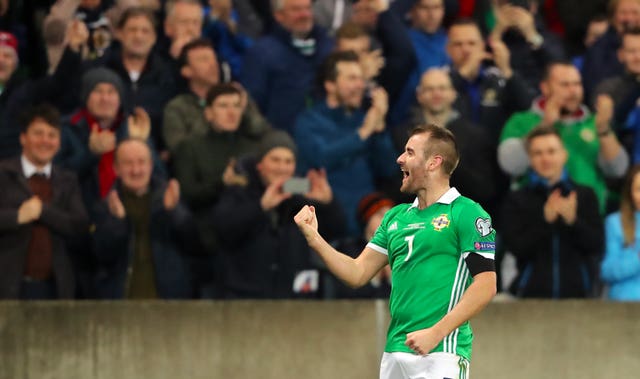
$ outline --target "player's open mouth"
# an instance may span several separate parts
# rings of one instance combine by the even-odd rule
[[[409,172],[405,170],[401,170],[402,174],[403,174],[403,178],[407,178],[409,176]]]

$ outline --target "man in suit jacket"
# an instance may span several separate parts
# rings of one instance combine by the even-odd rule
[[[22,146],[21,157],[0,162],[0,298],[39,299],[72,298],[75,286],[71,260],[67,253],[66,239],[80,233],[88,227],[88,221],[75,175],[52,165],[52,160],[60,146],[60,123],[58,111],[49,105],[41,105],[31,109],[25,116],[21,126],[20,142]]]

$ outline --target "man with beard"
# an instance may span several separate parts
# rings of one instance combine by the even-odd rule
[[[391,267],[392,289],[390,300],[391,321],[380,371],[380,379],[418,378],[467,378],[473,336],[468,320],[482,310],[496,293],[495,254],[495,235],[489,215],[475,202],[463,196],[449,184],[449,179],[460,159],[454,135],[446,129],[433,125],[416,127],[397,161],[404,176],[400,190],[418,196],[413,203],[398,205],[387,212],[375,234],[359,256],[355,259],[338,252],[318,234],[318,220],[313,206],[304,206],[294,218],[311,248],[317,252],[331,271],[344,282],[353,287],[363,286],[388,263]]]
[[[530,166],[524,146],[523,140],[527,133],[539,125],[555,128],[561,136],[569,155],[566,167],[569,175],[579,184],[592,187],[597,195],[603,211],[607,200],[607,189],[605,178],[621,178],[625,173],[629,163],[629,156],[622,147],[610,125],[613,115],[614,103],[608,95],[599,95],[596,106],[597,112],[595,116],[590,113],[586,106],[582,104],[583,92],[580,74],[576,67],[567,62],[554,62],[548,66],[540,86],[542,96],[534,101],[530,110],[514,114],[507,122],[502,130],[498,152],[498,163],[505,172],[513,177],[522,176]]]
[[[304,174],[311,168],[325,168],[336,198],[345,211],[350,236],[361,236],[360,226],[356,218],[356,210],[358,202],[362,197],[377,190],[376,185],[398,173],[393,161],[396,154],[389,136],[385,131],[385,117],[388,107],[387,93],[381,88],[376,88],[371,91],[371,105],[368,110],[362,109],[365,87],[362,69],[357,54],[351,51],[333,53],[324,64],[321,75],[326,96],[325,100],[306,110],[297,119],[294,128],[294,138],[300,150],[298,173]]]
[[[496,176],[499,172],[495,157],[495,148],[484,131],[453,108],[457,95],[447,71],[443,69],[431,68],[424,73],[415,92],[418,104],[413,110],[409,123],[393,128],[392,133],[395,147],[398,151],[402,151],[408,134],[415,125],[428,124],[435,124],[446,128],[454,133],[461,153],[461,160],[460,164],[451,178],[451,183],[463,193],[478,202],[487,210],[491,212],[497,204],[498,185]]]

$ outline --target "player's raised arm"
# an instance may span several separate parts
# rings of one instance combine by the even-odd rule
[[[305,205],[294,218],[295,221],[311,248],[316,251],[332,273],[346,284],[355,288],[360,287],[368,283],[377,272],[388,263],[387,256],[367,247],[362,252],[356,259],[350,257],[334,249],[318,232],[318,223],[314,207]]]

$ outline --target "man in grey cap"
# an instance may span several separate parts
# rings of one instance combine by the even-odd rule
[[[345,228],[342,210],[335,201],[324,170],[309,170],[306,177],[308,188],[288,185],[295,172],[297,147],[285,131],[273,130],[264,137],[253,155],[242,158],[238,161],[239,168],[247,177],[247,185],[227,186],[213,210],[213,224],[219,239],[222,293],[225,298],[282,298],[319,297],[319,272],[302,235],[294,223],[293,216],[297,207],[303,204],[313,204],[318,212],[323,214],[326,222],[319,226],[335,240],[343,235]]]
[[[113,154],[117,141],[127,138],[135,138],[147,141],[150,133],[151,123],[148,114],[140,107],[135,108],[132,115],[127,116],[122,105],[124,86],[119,76],[110,69],[99,67],[87,71],[82,78],[81,96],[83,107],[71,117],[69,123],[63,126],[61,148],[56,159],[59,164],[76,172],[81,183],[85,204],[90,211],[98,200],[106,196],[113,185],[116,176],[113,166]],[[165,172],[156,158],[159,171]]]

